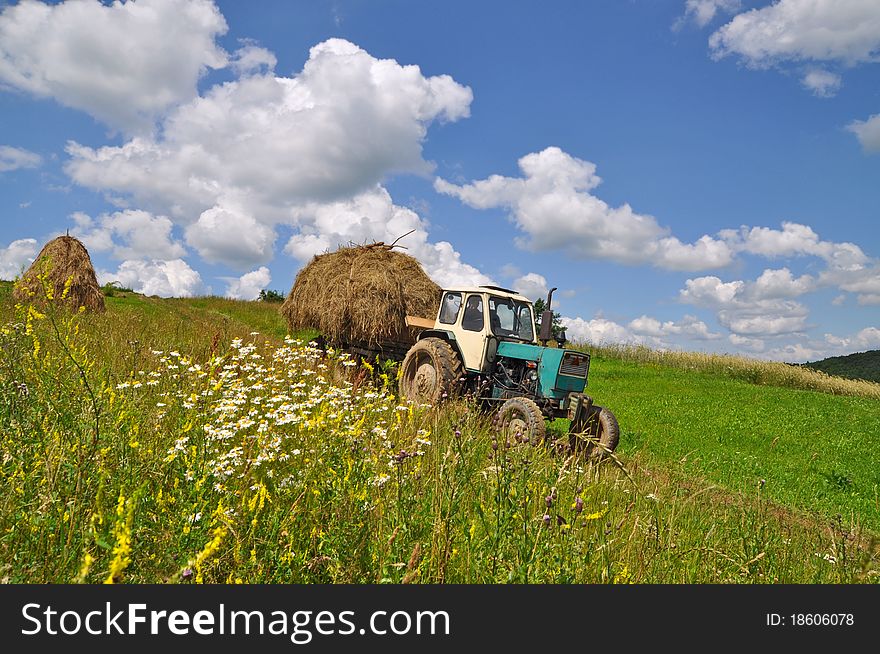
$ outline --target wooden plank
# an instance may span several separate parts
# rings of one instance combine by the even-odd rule
[[[412,327],[423,329],[432,329],[435,325],[435,321],[431,319],[407,315],[405,319],[407,326]]]

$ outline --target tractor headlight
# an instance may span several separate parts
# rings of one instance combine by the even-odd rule
[[[529,379],[532,381],[538,380],[537,379],[538,376],[536,371],[532,371],[529,375]]]

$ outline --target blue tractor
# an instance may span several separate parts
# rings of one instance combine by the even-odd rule
[[[449,397],[467,392],[495,411],[495,424],[504,437],[535,443],[545,441],[547,419],[566,418],[571,419],[570,438],[572,447],[584,446],[591,454],[608,454],[616,448],[619,438],[619,426],[612,412],[595,404],[585,392],[591,356],[584,352],[545,345],[552,337],[552,289],[548,295],[546,309],[541,317],[541,334],[536,334],[533,303],[514,291],[493,286],[443,290],[437,317],[433,320],[407,316],[408,325],[422,330],[401,364],[400,391],[402,396],[413,401],[437,404]],[[564,346],[564,334],[556,342]]]

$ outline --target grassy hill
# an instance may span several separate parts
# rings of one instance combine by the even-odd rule
[[[7,283],[0,286],[0,558],[3,577],[19,582],[408,582],[876,583],[880,570],[875,533],[880,532],[878,454],[880,411],[876,385],[838,381],[810,371],[795,373],[756,362],[611,349],[595,349],[589,391],[618,415],[623,430],[617,460],[599,463],[555,453],[552,448],[499,443],[486,416],[465,400],[437,409],[399,404],[393,368],[361,369],[339,356],[324,357],[304,344],[312,334],[287,335],[276,305],[211,298],[161,300],[123,292],[108,298],[104,315],[73,315],[13,307]],[[564,420],[553,431],[564,434]]]
[[[815,370],[821,371],[831,375],[853,379],[864,380],[880,384],[880,349],[842,356],[832,357],[818,361],[808,363],[804,365]]]

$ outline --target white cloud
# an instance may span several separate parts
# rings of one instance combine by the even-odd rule
[[[513,280],[512,284],[512,288],[518,292],[534,301],[539,298],[546,298],[549,288],[546,278],[538,273],[531,272],[520,276]],[[553,309],[557,308],[557,303],[553,302]]]
[[[155,119],[171,106],[196,97],[198,79],[206,69],[225,67],[227,55],[214,41],[227,30],[226,22],[214,3],[208,0],[143,0],[106,4],[93,0],[69,0],[58,4],[29,1],[5,7],[0,15],[0,82],[38,97],[52,97],[63,105],[84,111],[110,126],[127,132],[151,130]]]
[[[109,214],[103,214],[96,220],[79,211],[71,216],[77,226],[71,232],[83,241],[89,251],[108,252],[116,259],[176,259],[186,254],[185,248],[172,237],[173,222],[165,216],[155,216],[148,212],[139,210],[127,210]]]
[[[286,251],[300,258],[350,240],[396,238],[415,225],[421,232],[427,228],[415,214],[392,205],[380,181],[394,172],[428,173],[432,165],[422,159],[422,144],[431,122],[457,120],[468,115],[472,92],[445,75],[425,78],[418,67],[377,59],[348,41],[332,39],[314,46],[301,72],[292,78],[254,73],[209,89],[205,95],[170,112],[159,136],[134,138],[118,147],[91,148],[70,142],[66,170],[76,182],[93,189],[129,196],[185,227],[187,241],[208,261],[225,263],[242,271],[267,262],[272,256],[276,225],[283,224],[299,229]],[[418,244],[420,259],[446,279],[473,278],[479,272],[463,264],[449,243],[429,244],[425,236]],[[245,69],[271,64],[270,52],[248,45],[236,61]],[[400,223],[412,226],[394,233]]]
[[[797,362],[814,361],[833,356],[838,356],[866,350],[880,348],[880,329],[874,326],[865,328],[854,334],[841,337],[829,333],[825,334],[823,339],[810,339],[800,342],[783,343],[768,349],[759,349],[758,354],[761,358],[780,361]]]
[[[164,297],[189,297],[209,292],[201,280],[201,275],[180,258],[166,261],[160,260],[141,261],[136,259],[122,262],[116,272],[100,271],[97,276],[101,285],[111,282],[118,282],[123,286],[146,295],[156,295]]]
[[[823,241],[811,227],[799,223],[783,222],[781,230],[764,227],[751,227],[743,226],[738,230],[723,230],[718,234],[734,252],[744,252],[771,258],[798,256],[816,256],[826,261],[830,266],[843,269],[855,269],[864,265],[870,260],[859,247],[852,243]]]
[[[821,284],[825,286],[834,286],[844,291],[856,293],[858,302],[863,305],[872,304],[880,304],[877,300],[880,299],[880,266],[875,262],[870,265],[849,269],[830,268],[820,273],[819,278]]]
[[[712,332],[706,323],[691,315],[685,315],[681,321],[661,321],[643,314],[629,323],[628,328],[632,333],[659,339],[675,336],[683,336],[698,340],[713,340],[721,338],[720,334]]]
[[[234,71],[240,75],[247,75],[258,73],[273,72],[277,63],[277,59],[274,54],[270,51],[253,43],[246,43],[243,47],[239,49],[234,53],[231,64]]]
[[[744,349],[755,353],[764,351],[766,346],[764,340],[740,335],[735,333],[728,334],[728,337],[730,342],[738,348]]]
[[[825,334],[825,339],[827,343],[836,348],[849,352],[880,348],[880,329],[873,327],[868,327],[861,330],[857,333],[848,337],[837,337],[832,334]]]
[[[594,164],[574,157],[556,147],[548,147],[542,151],[526,155],[518,161],[523,177],[514,178],[497,175],[465,185],[457,185],[439,178],[435,180],[435,190],[456,197],[467,205],[481,209],[503,207],[510,210],[512,220],[527,236],[516,240],[520,246],[540,251],[561,250],[578,259],[605,259],[627,264],[651,264],[665,269],[694,271],[725,266],[731,261],[731,250],[726,242],[705,235],[692,244],[683,243],[651,216],[638,214],[627,204],[614,208],[590,193],[601,183]]]
[[[418,259],[428,275],[441,286],[468,286],[493,283],[492,279],[474,267],[462,262],[460,256],[447,241],[432,243],[428,241],[428,224],[411,209],[395,205],[386,189],[378,185],[374,190],[360,194],[349,200],[325,203],[310,203],[296,210],[295,215],[301,231],[290,238],[284,251],[304,263],[314,255],[351,243],[365,243],[380,241],[390,244],[402,236],[398,244],[406,248],[404,252]]]
[[[455,120],[467,116],[472,96],[470,89],[457,84],[448,76],[424,77],[417,66],[402,66],[393,60],[378,60],[348,41],[331,39],[313,47],[302,71],[293,78],[257,74],[213,87],[202,97],[171,111],[158,138],[135,138],[120,146],[94,149],[74,143],[67,145],[71,160],[65,168],[73,179],[84,186],[131,195],[145,204],[160,205],[170,216],[185,222],[222,202],[235,202],[264,223],[289,220],[292,209],[306,202],[343,199],[372,188],[393,172],[428,172],[431,166],[420,155],[428,124],[437,120]]]
[[[711,276],[687,280],[679,295],[682,302],[716,310],[719,323],[735,334],[751,337],[764,337],[783,334],[799,333],[805,330],[808,311],[804,305],[789,299],[781,299],[780,294],[794,292],[805,283],[802,278],[792,280],[790,272],[783,268],[783,271],[765,271],[761,278],[763,283],[741,281],[723,282],[717,277]]]
[[[588,321],[578,317],[561,317],[561,323],[566,329],[566,335],[569,341],[577,343],[604,344],[619,344],[634,343],[640,341],[623,326],[613,321],[599,317]]]
[[[704,27],[709,23],[720,13],[734,13],[741,8],[741,0],[686,0],[685,5],[685,13],[682,19],[676,22],[675,27],[680,28],[685,21],[692,20],[700,27]]]
[[[739,55],[749,66],[764,67],[783,61],[837,61],[851,65],[862,62],[876,62],[880,48],[880,4],[874,0],[780,0],[767,6],[739,14],[712,35],[709,42],[713,56],[719,58],[730,55]]]
[[[700,306],[722,306],[732,304],[745,286],[744,281],[723,282],[720,278],[713,276],[706,276],[687,280],[685,289],[680,292],[680,297],[683,301]]]
[[[186,239],[188,244],[195,248],[205,260],[214,263],[224,263],[235,269],[246,269],[256,263],[264,263],[271,259],[274,251],[275,233],[272,228],[258,222],[254,216],[236,207],[224,207],[219,205],[202,212],[197,222],[186,227]]]
[[[6,248],[0,248],[0,279],[12,280],[20,274],[33,260],[37,254],[37,240],[28,238],[12,241]]]
[[[41,164],[42,158],[37,154],[25,149],[4,145],[0,145],[0,173],[26,168],[35,168]]]
[[[807,71],[802,80],[802,84],[816,96],[825,98],[832,97],[838,92],[842,84],[842,79],[838,74],[822,69],[813,68]]]
[[[804,62],[820,62],[845,67],[880,61],[880,3],[875,0],[779,0],[769,5],[739,14],[710,37],[709,43],[712,56],[717,59],[730,55],[737,56],[750,67],[759,68],[789,64],[799,67]],[[829,97],[835,95],[842,83],[840,75],[824,67],[808,66],[803,74],[802,85],[819,97]],[[875,115],[863,121],[857,120],[848,124],[847,129],[855,134],[867,152],[880,151],[880,116]]]
[[[806,274],[795,279],[788,267],[776,270],[766,269],[748,289],[749,296],[755,300],[787,298],[794,298],[816,289],[816,279]]]
[[[855,134],[864,150],[869,153],[880,152],[880,114],[874,114],[864,121],[858,120],[852,122],[845,128],[849,131]]]
[[[226,290],[226,296],[234,299],[249,300],[255,300],[259,295],[261,290],[265,289],[271,282],[271,275],[269,269],[264,266],[256,270],[247,273],[236,279],[230,281]]]

